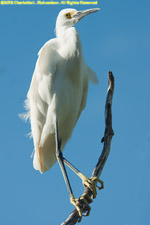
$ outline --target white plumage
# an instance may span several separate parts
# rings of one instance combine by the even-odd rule
[[[91,9],[78,12],[74,9],[64,9],[58,15],[56,23],[56,38],[50,40],[43,46],[39,52],[38,57],[30,87],[27,95],[26,106],[29,110],[26,116],[29,115],[31,123],[31,130],[33,138],[35,151],[34,156],[33,165],[35,169],[40,171],[41,173],[51,168],[56,161],[55,150],[56,149],[55,142],[55,122],[57,117],[58,123],[58,128],[59,138],[61,142],[61,149],[62,151],[67,141],[70,137],[77,121],[86,104],[89,80],[96,84],[98,80],[97,77],[93,70],[90,69],[84,60],[79,34],[75,28],[73,27],[81,18],[90,13],[98,11],[100,9]]]

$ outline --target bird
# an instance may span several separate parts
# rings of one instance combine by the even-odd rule
[[[38,54],[38,57],[28,93],[25,102],[25,107],[27,111],[23,116],[25,120],[29,119],[31,124],[31,132],[34,144],[34,150],[33,165],[34,169],[39,171],[42,173],[48,170],[58,161],[64,177],[68,190],[71,202],[76,208],[79,214],[80,219],[81,221],[82,213],[81,208],[79,203],[79,199],[75,199],[65,167],[65,164],[71,168],[82,180],[84,187],[89,187],[93,193],[94,198],[96,195],[96,182],[100,182],[102,189],[103,183],[98,177],[93,178],[89,178],[84,175],[64,157],[62,152],[66,143],[71,136],[74,128],[82,112],[86,105],[89,82],[96,83],[99,81],[95,73],[86,63],[83,56],[82,47],[79,33],[74,26],[79,21],[84,17],[101,9],[95,8],[78,11],[76,9],[68,8],[60,11],[56,21],[56,38],[48,40],[40,50]],[[90,208],[88,205],[86,215],[89,215]],[[87,204],[85,196],[82,197],[83,202]]]

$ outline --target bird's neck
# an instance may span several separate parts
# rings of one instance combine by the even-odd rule
[[[65,29],[67,28],[62,27],[58,30],[56,30],[57,33],[56,34],[57,38],[61,40],[61,42],[62,46],[67,45],[68,48],[65,48],[69,50],[69,52],[72,51],[75,53],[75,51],[79,49],[81,51],[82,51],[81,47],[80,38],[78,33],[76,29],[74,28],[76,27],[72,27]]]
[[[74,41],[78,41],[77,40],[79,37],[79,35],[76,29],[74,28],[76,27],[72,27],[66,28],[67,27],[62,27],[58,29],[56,27],[56,37],[60,39],[62,40],[60,41],[67,43],[65,42],[72,40],[70,39],[74,39]]]
[[[71,28],[67,28],[65,25],[61,25],[61,26],[58,24],[56,24],[56,36],[57,38],[61,38],[62,39],[66,34],[68,30],[69,29]]]

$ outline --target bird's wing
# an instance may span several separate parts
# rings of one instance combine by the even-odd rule
[[[27,115],[29,115],[31,120],[33,139],[34,137],[34,130],[41,129],[42,129],[46,120],[47,112],[48,108],[51,103],[52,99],[51,93],[52,83],[55,75],[56,67],[58,61],[57,50],[57,39],[52,39],[46,43],[41,49],[38,54],[39,56],[37,61],[29,90],[27,95],[27,99],[25,102],[26,107],[28,111]],[[38,129],[34,128],[34,124],[36,126],[37,123],[38,125]],[[38,136],[40,135],[35,135]]]
[[[42,171],[42,159],[40,153],[40,147],[39,147],[43,134],[49,113],[48,114],[50,107],[52,110],[53,106],[53,97],[54,99],[53,92],[53,81],[55,77],[56,70],[57,64],[60,58],[58,57],[60,57],[57,51],[57,39],[53,39],[49,41],[41,48],[38,55],[39,55],[35,68],[35,69],[29,90],[27,95],[27,99],[26,104],[28,106],[30,117],[31,123],[32,135],[34,140],[35,150],[35,156],[38,156],[38,160],[34,160],[34,165],[35,169],[39,169]]]
[[[38,54],[39,57],[38,57],[37,61],[33,75],[30,86],[27,96],[27,98],[25,101],[25,109],[28,111],[20,116],[26,121],[29,117],[31,121],[31,112],[35,112],[32,114],[35,114],[37,118],[41,118],[42,116],[39,107],[44,109],[44,114],[46,115],[48,106],[47,108],[48,101],[50,101],[49,96],[49,86],[46,84],[50,84],[53,82],[50,82],[53,78],[55,74],[56,67],[57,61],[57,39],[52,39],[45,43],[45,44],[40,50]]]
[[[57,41],[56,39],[52,39],[45,43],[45,44],[40,50],[38,54],[39,57],[38,58],[35,69],[32,79],[31,83],[27,96],[29,98],[32,92],[39,87],[40,82],[43,78],[44,76],[48,76],[53,77],[55,73],[57,61],[58,58],[56,48],[57,50]]]

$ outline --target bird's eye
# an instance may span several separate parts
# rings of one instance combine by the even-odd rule
[[[71,19],[71,14],[70,13],[66,13],[65,16],[67,19]]]

